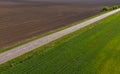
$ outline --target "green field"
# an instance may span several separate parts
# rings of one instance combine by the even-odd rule
[[[116,14],[111,16],[105,19],[95,23],[90,26],[83,29],[75,32],[61,39],[54,43],[54,42],[49,45],[45,46],[41,48],[36,49],[37,52],[31,55],[38,55],[33,57],[32,57],[12,67],[6,68],[6,70],[2,71],[1,70],[1,74],[120,74],[120,13],[118,13]],[[40,51],[43,50],[45,51]]]

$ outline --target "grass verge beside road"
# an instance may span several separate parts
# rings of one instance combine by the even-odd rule
[[[4,74],[11,74],[15,73],[20,74],[26,74],[24,73],[35,74],[61,74],[59,73],[68,74],[76,74],[80,73],[87,74],[119,74],[120,72],[120,62],[119,64],[120,59],[119,55],[120,51],[120,23],[119,25],[120,17],[120,13],[116,13],[118,14],[111,15],[111,16],[104,19],[77,31],[71,34],[65,36],[61,38],[46,45],[32,51],[22,56],[12,60],[4,64],[0,65],[0,72]]]

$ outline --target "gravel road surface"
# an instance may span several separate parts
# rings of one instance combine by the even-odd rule
[[[107,17],[120,11],[120,9],[119,9],[112,11],[99,16],[94,18],[81,23],[71,27],[65,29],[55,33],[49,35],[33,41],[28,43],[12,49],[7,51],[0,54],[0,64],[2,64],[8,61],[10,61],[10,60],[22,55],[37,48],[49,43],[52,41],[53,41],[64,36],[80,29],[93,23]]]

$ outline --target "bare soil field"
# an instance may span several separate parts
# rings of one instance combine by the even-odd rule
[[[26,2],[28,1],[23,2],[18,0],[12,2],[8,0],[9,1],[3,2],[5,1],[0,0],[0,49],[2,49],[4,47],[15,44],[16,43],[33,37],[36,36],[40,35],[61,27],[66,26],[70,24],[79,20],[81,20],[94,15],[100,13],[101,8],[106,5],[113,5],[117,3],[115,1],[115,3],[111,1],[111,3],[109,0],[109,3],[97,3],[97,0],[96,1],[93,5],[92,2],[87,2],[91,0],[89,0],[85,2],[68,2],[70,3],[64,2],[54,2],[54,0],[52,2],[45,0],[47,1],[41,1],[33,2],[35,1]],[[16,2],[17,1],[19,2]]]

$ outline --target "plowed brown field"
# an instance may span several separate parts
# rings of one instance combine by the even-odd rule
[[[112,3],[104,4],[89,4],[89,2],[85,3],[86,2],[80,3],[82,2],[76,3],[69,3],[45,2],[41,2],[43,1],[35,3],[30,3],[8,2],[0,2],[0,48],[2,48],[16,43],[42,34],[58,28],[68,25],[76,21],[81,20],[94,15],[100,13],[101,8],[105,5],[113,5]]]

